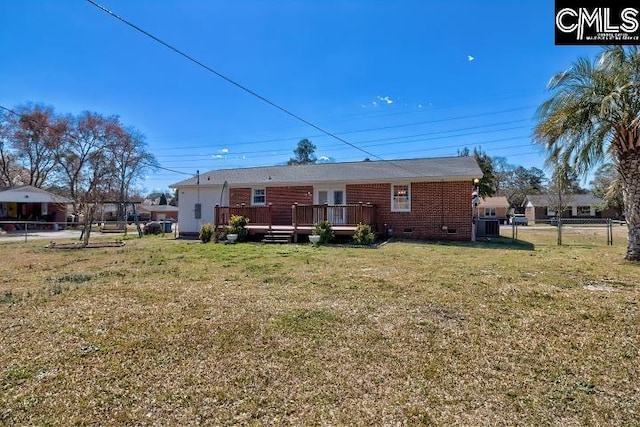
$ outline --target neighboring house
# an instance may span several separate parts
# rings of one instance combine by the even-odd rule
[[[561,215],[564,218],[607,218],[615,216],[614,212],[610,210],[600,211],[597,207],[602,200],[590,194],[571,194],[563,196],[563,205],[566,206]],[[525,215],[530,222],[548,220],[556,217],[556,206],[557,208],[556,196],[552,195],[527,195],[522,205],[525,209]]]
[[[26,221],[59,222],[66,222],[67,208],[73,201],[65,197],[59,196],[36,187],[24,185],[8,187],[0,187],[0,221],[24,220]]]
[[[310,234],[313,224],[326,219],[333,223],[336,234],[351,234],[359,222],[370,224],[375,232],[414,238],[458,240],[471,240],[472,224],[471,192],[474,179],[483,175],[473,157],[445,157],[440,158],[263,167],[211,171],[172,185],[179,193],[178,221],[181,236],[197,235],[201,225],[209,222],[221,228],[232,214],[242,214],[250,219],[250,232],[257,234],[270,232],[274,229],[287,230],[294,234]]]
[[[149,217],[151,221],[159,221],[163,220],[170,219],[177,221],[179,209],[177,207],[169,205],[148,205],[142,204],[137,207],[138,212],[142,218]]]
[[[496,219],[501,223],[506,224],[507,222],[510,204],[505,196],[496,196],[494,197],[486,197],[480,200],[477,207],[479,218]]]

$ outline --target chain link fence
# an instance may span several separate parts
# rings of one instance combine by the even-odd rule
[[[608,218],[550,218],[552,219],[538,220],[526,224],[516,223],[503,228],[501,232],[503,236],[526,241],[537,240],[534,244],[567,245],[611,246],[622,239],[626,242],[627,228],[625,222]]]
[[[54,222],[12,219],[0,221],[0,242],[4,240],[9,241],[9,237],[14,242],[16,237],[22,237],[26,243],[29,239],[53,238],[81,238],[84,228],[84,224],[79,222]],[[175,221],[166,219],[155,221],[151,221],[144,224],[137,225],[133,225],[123,221],[107,221],[93,222],[91,225],[92,232],[125,234],[130,233],[136,234],[141,238],[143,233],[156,234],[172,234],[177,237],[178,224]]]

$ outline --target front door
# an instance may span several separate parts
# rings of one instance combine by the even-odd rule
[[[346,220],[344,189],[322,189],[317,191],[316,201],[318,205],[327,205],[326,212],[326,220],[335,225],[345,224]]]

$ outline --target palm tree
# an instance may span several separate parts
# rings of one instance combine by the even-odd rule
[[[608,157],[614,157],[622,182],[624,208],[628,229],[628,245],[626,259],[640,261],[640,50],[637,46],[625,47],[605,47],[596,59],[579,58],[571,68],[552,77],[547,87],[552,93],[551,97],[539,107],[537,114],[538,122],[535,129],[535,141],[546,148],[550,162],[571,166],[581,173],[585,173]]]

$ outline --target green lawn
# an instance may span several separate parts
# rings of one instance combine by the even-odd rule
[[[640,266],[623,261],[626,242],[620,229],[611,248],[588,233],[572,237],[571,246],[555,247],[554,234],[533,229],[519,232],[519,245],[504,239],[474,244],[448,244],[393,242],[378,248],[203,244],[152,237],[129,239],[124,247],[65,251],[45,249],[43,242],[1,244],[0,283],[0,425],[194,425],[346,425],[635,425],[640,418],[640,286]]]

